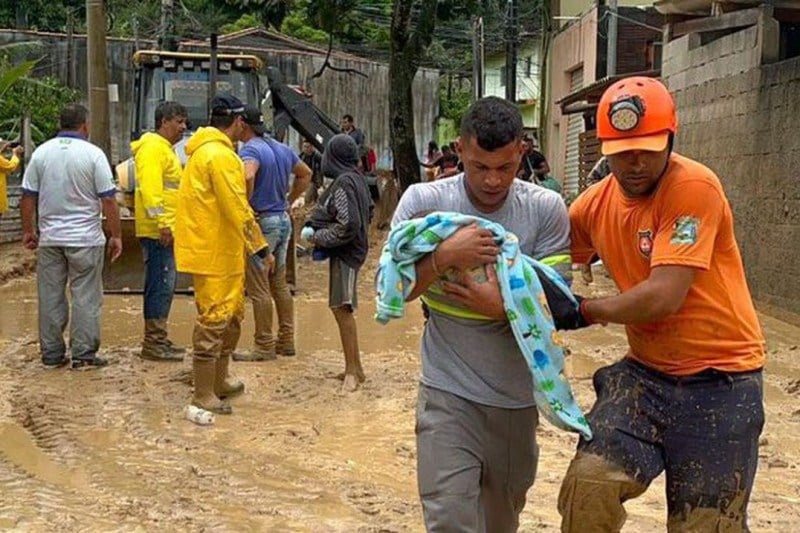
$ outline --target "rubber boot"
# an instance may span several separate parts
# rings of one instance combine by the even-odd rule
[[[240,380],[230,377],[229,372],[230,356],[222,355],[216,363],[216,371],[214,387],[214,391],[217,396],[222,399],[228,399],[239,395],[243,393],[245,389],[245,385]]]
[[[217,414],[232,414],[232,407],[226,402],[221,400],[215,395],[214,388],[216,377],[216,373],[217,361],[210,359],[200,359],[196,357],[193,360],[193,370],[194,392],[192,400],[192,405]]]
[[[216,371],[214,389],[217,396],[221,398],[228,398],[242,394],[245,388],[244,384],[240,380],[230,377],[229,372],[230,360],[240,337],[241,331],[240,318],[234,317],[229,322],[222,339],[222,347],[220,356],[216,363]]]
[[[150,319],[146,319],[144,338],[140,355],[142,359],[154,361],[170,361],[177,362],[183,360],[183,356],[175,353],[168,349],[164,342],[167,336],[165,327],[166,325],[166,320]]]
[[[232,410],[229,404],[220,400],[215,394],[214,390],[215,386],[217,361],[220,357],[224,338],[227,327],[227,322],[211,323],[202,323],[198,321],[195,325],[193,335],[194,354],[193,359],[193,371],[194,393],[192,400],[192,404],[203,409],[220,414],[231,414]]]
[[[294,317],[293,299],[286,280],[286,268],[282,267],[277,269],[269,278],[270,286],[270,290],[274,300],[278,318],[278,333],[275,348],[276,353],[286,356],[294,356],[296,352],[295,349],[293,323]]]

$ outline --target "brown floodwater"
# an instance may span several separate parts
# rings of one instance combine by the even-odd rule
[[[247,393],[233,401],[234,416],[217,418],[214,427],[198,427],[182,419],[182,410],[190,398],[190,363],[148,363],[135,356],[142,328],[140,295],[107,295],[103,309],[103,350],[112,364],[97,372],[44,371],[37,362],[35,281],[29,276],[0,288],[0,530],[45,531],[147,531],[151,530],[228,531],[375,532],[423,531],[416,490],[414,421],[421,315],[418,305],[409,305],[406,318],[382,326],[373,321],[369,270],[361,279],[358,323],[367,381],[356,393],[342,395],[336,375],[343,367],[337,328],[327,307],[325,266],[300,260],[301,289],[296,299],[297,356],[264,363],[234,363],[232,369],[247,385]],[[785,532],[800,529],[800,329],[763,316],[770,352],[766,383],[767,424],[762,441],[760,468],[750,510],[752,531]],[[558,531],[556,500],[559,484],[574,449],[575,437],[543,423],[539,430],[541,454],[538,478],[521,519],[521,532]],[[567,364],[579,402],[587,408],[592,403],[591,374],[599,367],[623,356],[626,344],[622,328],[595,328],[566,335],[572,353]],[[663,477],[643,496],[627,505],[630,517],[624,531],[665,530]],[[191,297],[177,296],[170,319],[171,337],[180,344],[189,344],[195,312]],[[252,321],[249,308],[240,347],[252,346]],[[601,278],[591,290],[601,294],[609,287]]]

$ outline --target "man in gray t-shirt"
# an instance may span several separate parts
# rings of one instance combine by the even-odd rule
[[[108,242],[112,263],[120,256],[122,251],[120,219],[115,197],[116,189],[109,164],[102,150],[88,141],[88,112],[84,106],[72,103],[61,110],[60,121],[61,130],[57,136],[41,145],[33,154],[22,182],[23,195],[20,206],[23,230],[23,245],[29,249],[38,249],[37,274],[39,309],[39,338],[42,361],[46,368],[57,368],[68,362],[63,330],[70,321],[70,349],[73,369],[104,367],[106,361],[96,355],[100,344],[100,311],[102,300],[102,272],[106,240],[101,217],[105,215],[111,236]],[[71,296],[71,313],[66,296],[67,286]],[[38,232],[35,226],[38,210]]]
[[[495,309],[488,303],[500,300],[493,267],[498,251],[490,232],[471,225],[458,231],[416,265],[417,285],[408,300],[421,296],[430,314],[422,337],[422,372],[417,413],[418,479],[427,530],[488,531],[497,532],[516,531],[527,492],[533,482],[538,456],[535,434],[538,418],[532,392],[532,378],[501,307]],[[559,268],[569,269],[569,221],[565,204],[557,193],[514,178],[522,156],[522,122],[517,108],[503,99],[489,97],[476,101],[462,120],[459,152],[466,172],[444,180],[413,185],[404,194],[396,210],[392,225],[431,211],[449,211],[482,217],[501,224],[519,237],[522,252]]]

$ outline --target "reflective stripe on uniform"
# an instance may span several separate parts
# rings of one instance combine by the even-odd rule
[[[566,263],[571,265],[572,260],[570,254],[559,254],[546,257],[539,260],[542,263],[548,266],[553,267],[556,265]]]
[[[422,295],[421,299],[430,309],[442,314],[458,318],[486,321],[492,321],[493,319],[475,312],[444,303],[434,299],[427,295]]]
[[[163,185],[164,189],[173,190],[178,190],[180,185],[180,182],[176,181],[164,181]]]
[[[157,207],[153,208],[146,208],[145,210],[149,218],[155,218],[160,215],[164,214],[165,211],[163,207]]]

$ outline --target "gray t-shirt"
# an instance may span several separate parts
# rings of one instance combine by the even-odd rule
[[[114,195],[116,190],[111,169],[104,153],[100,148],[81,138],[68,134],[63,134],[46,142],[35,150],[23,178],[22,188],[26,194],[38,194],[39,236],[39,246],[84,247],[105,245],[105,236],[102,229],[101,208],[100,198]]]
[[[531,376],[509,324],[504,321],[484,321],[453,317],[431,310],[422,338],[422,383],[484,405],[505,408],[526,408],[534,405]],[[569,219],[566,207],[559,194],[531,183],[515,180],[503,207],[492,213],[480,213],[472,204],[467,196],[463,173],[453,177],[433,182],[412,185],[401,198],[392,221],[392,226],[426,211],[450,211],[484,218],[500,224],[518,236],[523,253],[537,259],[560,253],[569,253]]]

